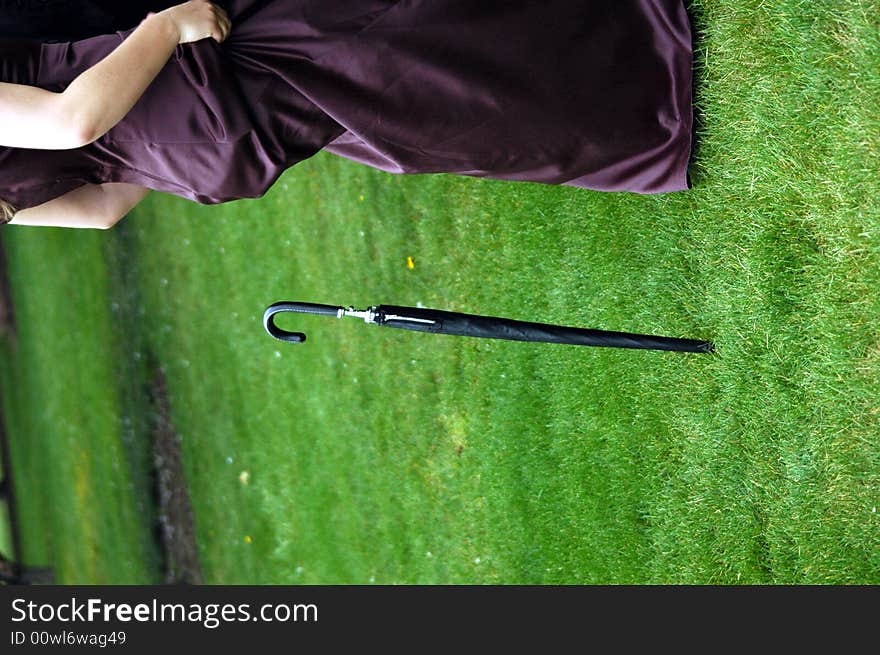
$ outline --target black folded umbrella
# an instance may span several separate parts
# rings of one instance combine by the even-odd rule
[[[561,326],[430,309],[387,305],[372,306],[364,310],[303,302],[278,302],[267,308],[263,318],[264,327],[271,336],[283,341],[300,343],[306,340],[305,334],[281,329],[275,324],[275,315],[285,312],[303,313],[337,317],[352,316],[376,325],[430,333],[521,341],[556,343],[562,344],[703,353],[715,352],[711,342],[688,339],[605,331]]]

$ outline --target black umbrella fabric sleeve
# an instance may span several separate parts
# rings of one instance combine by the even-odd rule
[[[485,338],[591,346],[703,353],[714,352],[714,346],[709,342],[696,340],[587,329],[528,322],[502,318],[465,314],[438,310],[387,305],[380,305],[377,309],[377,323],[382,326],[434,333]]]
[[[264,327],[269,334],[279,340],[295,343],[303,343],[307,336],[303,333],[286,331],[278,327],[275,323],[275,316],[279,313],[287,312],[302,313],[337,317],[341,307],[313,303],[295,302],[278,302],[268,307],[264,313],[263,320]]]

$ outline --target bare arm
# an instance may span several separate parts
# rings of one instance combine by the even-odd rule
[[[149,193],[148,189],[135,185],[123,183],[108,183],[97,185],[85,185],[40,205],[17,212],[9,223],[15,225],[80,228],[109,229],[130,211]]]
[[[191,0],[183,4],[150,16],[118,47],[101,61],[82,73],[61,93],[55,93],[32,86],[0,83],[0,145],[23,148],[50,149],[68,149],[82,146],[102,136],[127,114],[164,66],[177,45],[210,37],[223,41],[231,28],[225,12],[206,0]]]

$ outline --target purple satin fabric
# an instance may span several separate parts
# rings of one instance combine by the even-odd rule
[[[417,30],[407,29],[409,3],[401,3],[322,67],[318,82],[309,85],[309,95],[348,130],[324,149],[393,173],[445,172],[577,186],[608,191],[666,192],[687,189],[687,165],[691,147],[691,34],[687,15],[680,1],[643,0],[619,2],[519,2],[474,12],[447,13],[447,3],[426,3]],[[351,107],[336,90],[339,78],[356,85],[352,93],[361,102]],[[354,72],[349,61],[362,62]]]
[[[85,183],[130,182],[209,204],[262,195],[285,169],[322,149],[394,173],[451,173],[576,186],[602,190],[652,193],[685,190],[691,139],[691,34],[682,0],[476,2],[465,0],[230,0],[225,3],[234,24],[229,38],[221,45],[209,40],[180,47],[131,112],[96,143],[69,152],[0,148],[0,196],[21,208],[37,205]],[[59,90],[118,46],[127,32],[60,44],[0,43],[2,80]]]

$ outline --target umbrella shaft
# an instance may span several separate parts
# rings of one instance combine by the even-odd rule
[[[589,346],[705,353],[715,350],[711,343],[697,340],[570,327],[435,310],[382,305],[377,308],[379,325],[417,331],[463,336],[519,341],[528,341]]]

